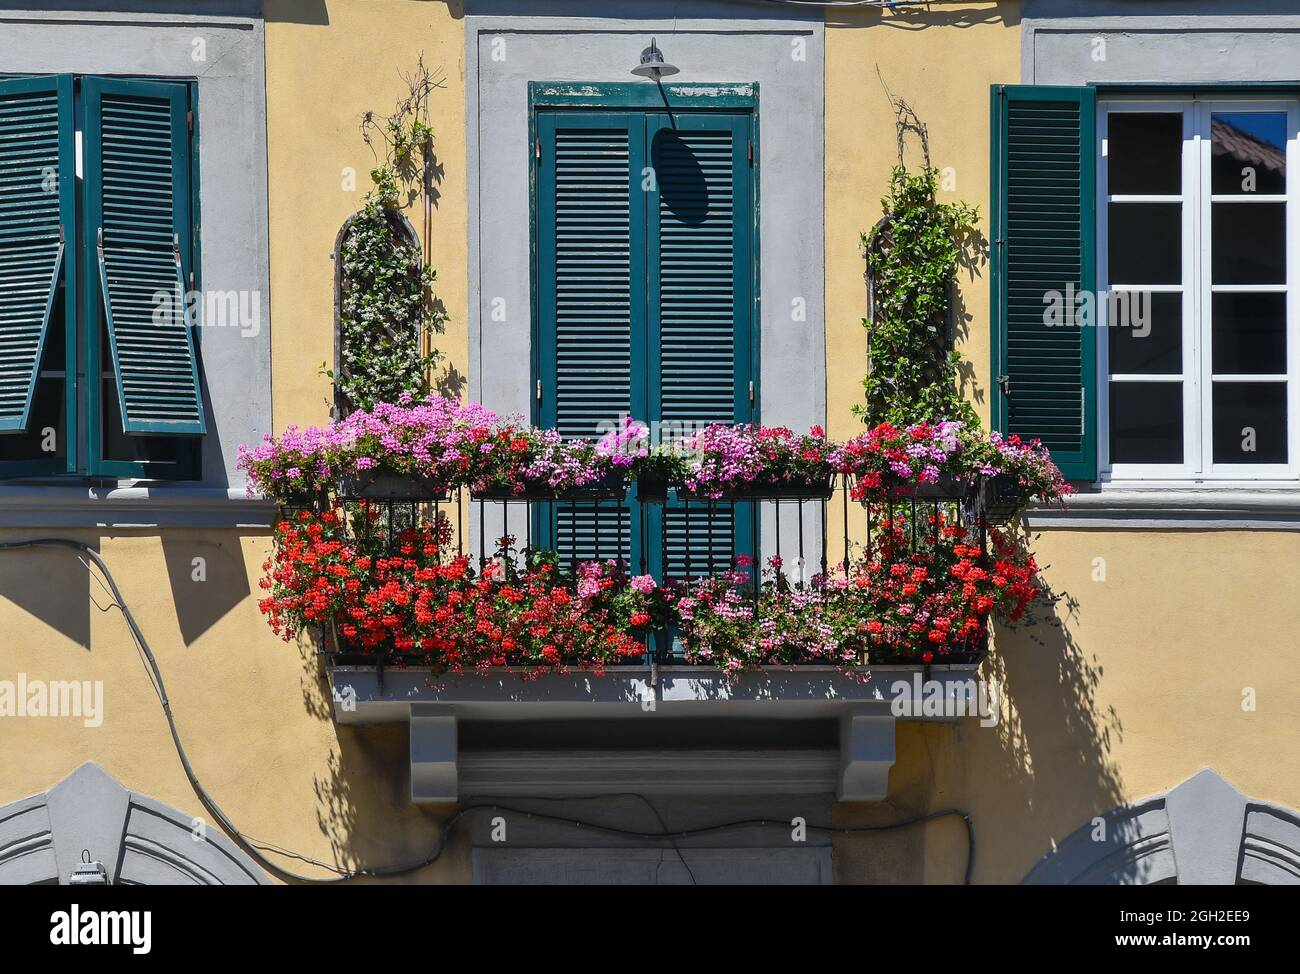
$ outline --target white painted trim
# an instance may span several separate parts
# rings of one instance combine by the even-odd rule
[[[1183,350],[1181,374],[1129,375],[1111,377],[1108,362],[1109,327],[1107,302],[1097,301],[1096,322],[1101,334],[1096,344],[1098,385],[1095,408],[1098,427],[1099,482],[1134,481],[1215,482],[1300,481],[1300,301],[1292,284],[1300,280],[1300,175],[1300,111],[1295,100],[1263,99],[1246,94],[1201,100],[1181,95],[1159,100],[1117,97],[1100,103],[1097,129],[1097,278],[1099,295],[1112,287],[1108,262],[1108,203],[1140,201],[1180,202],[1182,206],[1182,285],[1145,288],[1141,283],[1114,284],[1116,288],[1182,293]],[[1246,203],[1288,200],[1286,219],[1287,283],[1258,286],[1215,286],[1211,284],[1210,245],[1211,208],[1216,197],[1210,192],[1211,162],[1210,120],[1215,111],[1244,109],[1288,113],[1288,187],[1285,196],[1250,197]],[[1229,377],[1212,375],[1210,295],[1232,291],[1287,293],[1287,369],[1272,380],[1287,382],[1288,464],[1215,464],[1213,460],[1212,392],[1214,380],[1224,381]],[[1183,120],[1182,193],[1168,196],[1108,194],[1108,130],[1110,113],[1132,111],[1181,113]],[[1110,382],[1183,382],[1183,462],[1179,464],[1113,463],[1110,456]],[[1269,381],[1267,376],[1252,376],[1243,381]],[[1170,498],[1172,509],[1181,506],[1181,499]]]

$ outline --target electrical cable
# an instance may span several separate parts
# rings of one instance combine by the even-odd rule
[[[430,866],[440,858],[458,821],[472,813],[490,810],[600,833],[611,837],[652,842],[670,842],[694,883],[695,877],[675,841],[744,828],[790,828],[790,822],[767,819],[744,819],[670,832],[655,806],[642,793],[623,793],[646,802],[663,829],[658,833],[633,830],[495,803],[472,804],[461,807],[444,822],[437,841],[430,853],[421,861],[386,867],[347,869],[252,838],[240,831],[199,781],[183,745],[157,661],[104,559],[97,550],[79,541],[62,538],[39,538],[0,544],[0,551],[40,548],[64,548],[85,553],[98,568],[146,664],[161,704],[182,769],[200,802],[229,835],[236,838],[253,858],[280,877],[305,883],[331,884],[358,878],[382,878],[409,874]],[[975,835],[973,822],[968,812],[955,808],[945,808],[884,825],[849,827],[807,825],[807,832],[823,835],[851,835],[905,828],[949,816],[961,817],[966,827],[968,851],[963,883],[971,885],[975,858]],[[315,877],[295,872],[266,857],[271,852],[336,874],[329,877]]]

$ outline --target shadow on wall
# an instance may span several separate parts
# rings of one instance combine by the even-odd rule
[[[268,23],[292,23],[319,26],[326,26],[330,24],[328,8],[328,0],[262,0],[261,7],[264,20]],[[449,16],[456,20],[462,19],[464,15],[464,3],[459,0],[412,0],[412,2],[426,3],[443,5],[447,8]]]
[[[836,806],[837,826],[879,825],[899,821],[928,810],[955,807],[971,813],[976,836],[975,883],[1018,883],[1056,841],[1093,815],[1109,810],[1124,800],[1124,788],[1111,756],[1123,733],[1117,712],[1098,703],[1102,666],[1075,638],[1081,621],[1077,602],[1067,593],[1056,593],[1056,601],[1040,603],[1036,616],[1011,627],[997,626],[995,646],[980,672],[980,679],[996,685],[1001,705],[998,724],[984,727],[977,718],[964,718],[957,724],[900,722],[897,729],[897,760],[891,771],[889,799],[877,804]],[[964,827],[959,818],[953,817],[878,836],[836,838],[836,876],[839,883],[961,883],[968,849]]]
[[[333,861],[342,869],[373,868],[424,860],[440,843],[442,826],[452,806],[412,804],[409,788],[409,733],[405,722],[367,726],[334,724],[332,701],[324,667],[312,642],[304,640],[299,645],[303,663],[302,688],[304,707],[310,716],[331,723],[337,743],[323,770],[313,778],[319,830],[329,844]],[[469,871],[468,845],[452,843],[431,869]],[[399,881],[428,882],[427,869],[401,877]]]
[[[886,10],[880,8],[826,9],[826,27],[840,27],[866,28],[881,26],[913,31],[934,27],[966,28],[997,23],[1007,27],[1018,27],[1021,20],[1021,4],[1003,1],[995,4],[960,6],[956,4],[903,6]]]
[[[1069,593],[1061,592],[1054,603],[1043,603],[1019,625],[998,627],[994,651],[982,670],[983,679],[996,682],[1004,699],[1002,720],[995,729],[973,728],[971,732],[996,737],[996,748],[987,744],[974,753],[968,789],[996,826],[983,850],[999,867],[987,878],[1001,882],[1018,882],[1057,840],[1090,816],[1109,810],[1124,800],[1124,787],[1112,757],[1124,731],[1116,709],[1099,704],[1099,686],[1105,672],[1100,664],[1075,637],[1081,622],[1079,604]]]
[[[80,552],[66,546],[5,551],[0,562],[0,591],[2,599],[44,623],[76,646],[91,651],[91,614],[116,612],[112,594]],[[250,596],[249,581],[243,558],[243,533],[232,531],[211,532],[168,529],[160,538],[172,602],[185,646],[192,644]],[[120,545],[116,556],[111,543],[104,558],[137,615],[143,607],[136,600],[150,600],[159,593],[132,584],[135,577],[157,578],[157,567],[134,560],[128,548]],[[79,541],[103,553],[107,541],[151,543],[155,536],[53,531],[49,535]],[[166,645],[153,645],[156,651]]]
[[[242,548],[242,535],[234,532],[198,533],[168,531],[162,535],[162,548],[178,623],[184,644],[188,647],[251,594]]]
[[[89,568],[78,559],[78,553],[69,548],[23,549],[0,551],[0,610],[8,611],[8,603],[37,619],[82,649],[90,650],[90,627],[92,608],[97,604],[100,611],[108,611],[112,596],[96,584],[93,588]],[[0,648],[12,646],[17,653],[25,653],[39,648],[12,639],[18,630],[19,619],[15,618],[0,643]],[[98,536],[75,532],[51,532],[94,546],[98,543]],[[20,630],[32,639],[31,626],[22,626]],[[23,539],[4,537],[0,541],[15,542]]]

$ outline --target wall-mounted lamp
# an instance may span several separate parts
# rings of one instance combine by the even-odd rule
[[[110,885],[110,883],[106,869],[101,861],[91,861],[89,850],[83,850],[81,860],[75,867],[68,881],[68,885]]]
[[[652,38],[651,45],[642,51],[639,64],[631,70],[632,74],[658,81],[662,78],[679,73],[679,68],[672,64],[665,61],[662,52],[657,48],[656,41]]]

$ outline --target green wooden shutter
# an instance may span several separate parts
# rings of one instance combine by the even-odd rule
[[[753,349],[753,183],[749,155],[750,115],[617,112],[538,112],[536,297],[538,313],[534,368],[543,385],[537,420],[570,436],[594,436],[625,413],[650,422],[747,422],[752,418],[749,397]],[[696,575],[730,566],[734,553],[752,551],[752,504],[710,512],[704,504],[641,507],[634,499],[622,504],[549,505],[538,530],[542,544],[554,544],[564,558],[624,557],[634,569],[675,576]]]
[[[749,398],[752,352],[753,259],[752,254],[753,188],[749,158],[750,118],[748,114],[651,115],[646,129],[657,187],[650,197],[648,257],[650,287],[648,333],[650,415],[666,423],[747,423],[751,418]],[[751,504],[715,508],[698,503],[669,505],[663,512],[661,546],[667,562],[662,568],[669,577],[694,576],[729,568],[735,553],[752,553],[753,513]]]
[[[1090,480],[1096,478],[1096,338],[1093,327],[1049,326],[1044,322],[1045,295],[1095,291],[1095,91],[1089,87],[995,86],[992,93],[993,283],[993,413],[995,426],[1005,433],[1043,440],[1068,479]]]
[[[75,187],[72,77],[54,77],[0,81],[0,433],[22,433],[28,430],[33,399],[58,287],[62,282],[71,294],[70,262],[64,260],[67,242],[75,239],[74,191]]]
[[[186,90],[180,85],[95,78],[84,81],[86,179],[88,184],[86,230],[97,253],[102,302],[125,434],[203,435],[205,428],[195,337],[185,318],[186,271],[190,252],[190,168]]]
[[[644,201],[639,186],[644,154],[642,117],[632,113],[539,113],[537,127],[541,158],[538,168],[538,252],[537,295],[540,319],[537,350],[542,392],[538,420],[569,437],[595,437],[624,415],[644,415],[644,375],[638,350],[644,342]],[[639,524],[634,525],[630,504],[602,503],[550,505],[542,534],[568,560],[619,557],[634,563],[640,556]]]

